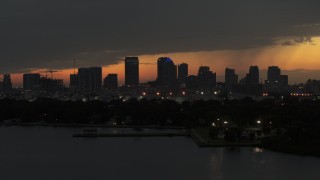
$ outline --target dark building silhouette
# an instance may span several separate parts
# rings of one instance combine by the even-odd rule
[[[279,67],[275,66],[271,66],[269,67],[268,68],[268,73],[267,71],[268,81],[271,83],[280,82],[281,80],[281,69]]]
[[[235,74],[235,70],[234,69],[226,68],[225,71],[225,83],[226,87],[228,90],[232,90],[235,85],[238,84],[238,75]]]
[[[284,86],[288,86],[289,85],[288,82],[288,75],[281,75],[280,77],[280,81],[283,87]]]
[[[24,74],[23,77],[23,86],[24,90],[35,90],[40,89],[40,74],[36,73],[31,73],[33,74]]]
[[[235,91],[235,92],[243,94],[260,96],[261,94],[262,96],[263,86],[263,85],[259,83],[259,67],[257,66],[250,66],[249,71],[249,72],[244,78],[240,80],[239,85],[236,86]]]
[[[79,68],[78,71],[78,86],[79,90],[88,91],[90,88],[90,81],[91,77],[89,68]]]
[[[70,83],[69,88],[73,90],[76,90],[77,89],[79,85],[79,81],[78,74],[70,74]]]
[[[125,60],[125,85],[128,86],[138,86],[139,84],[139,61],[138,57],[126,57]]]
[[[177,67],[171,59],[167,57],[160,57],[157,62],[157,69],[158,73],[157,82],[158,86],[162,88],[170,88],[168,89],[176,88],[177,86]]]
[[[306,85],[306,89],[308,93],[312,93],[319,94],[320,92],[320,80],[313,80],[309,79],[306,84],[305,87]]]
[[[100,67],[91,67],[89,68],[80,68],[78,69],[79,87],[80,90],[90,92],[97,92],[101,90],[102,84],[102,68]]]
[[[64,84],[62,79],[53,79],[45,77],[41,77],[39,82],[40,86],[39,89],[47,91],[55,91],[62,90],[64,88]]]
[[[178,82],[181,84],[185,84],[186,82],[186,80],[188,76],[188,64],[184,63],[180,64],[178,66]]]
[[[199,86],[199,84],[198,77],[194,75],[189,75],[191,76],[188,76],[186,81],[186,85],[188,89],[192,89],[193,90],[198,88]]]
[[[268,80],[265,81],[265,91],[271,93],[278,93],[287,92],[288,90],[288,76],[286,75],[281,75],[281,70],[279,67],[275,66],[271,66],[269,67],[268,68]]]
[[[260,84],[259,81],[259,67],[257,66],[250,66],[249,70],[249,74],[248,79],[247,78],[249,84],[252,85],[256,85]]]
[[[104,88],[111,90],[116,90],[118,87],[118,75],[116,74],[109,74],[105,77],[104,82]]]
[[[12,89],[12,85],[11,78],[10,74],[4,74],[3,79],[2,86],[2,90],[5,91],[11,91]]]
[[[206,66],[200,66],[199,68],[198,75],[199,87],[202,89],[209,89],[215,87],[216,83],[216,73],[212,73],[214,72],[210,71],[210,68]]]

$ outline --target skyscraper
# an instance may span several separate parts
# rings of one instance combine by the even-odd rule
[[[79,79],[77,74],[70,74],[70,83],[69,88],[74,90],[78,88],[79,83]]]
[[[10,74],[4,74],[3,81],[3,83],[2,87],[3,91],[8,91],[12,90],[12,85],[11,78]]]
[[[178,80],[180,84],[182,84],[186,83],[186,80],[188,76],[188,64],[184,63],[183,63],[179,65],[178,66]]]
[[[209,89],[215,86],[216,84],[216,73],[212,73],[214,72],[210,71],[210,68],[206,66],[200,66],[198,71],[198,75],[199,83],[200,88],[205,89]]]
[[[258,85],[259,83],[259,67],[257,66],[250,66],[249,71],[249,75],[247,80],[250,85]]]
[[[116,90],[118,87],[118,75],[116,74],[109,74],[105,77],[104,82],[104,88],[111,90]]]
[[[160,87],[165,88],[175,88],[177,85],[177,67],[171,59],[167,57],[160,57],[157,62],[157,69],[158,73],[157,82]]]
[[[281,75],[280,78],[280,82],[283,87],[288,86],[288,75]]]
[[[226,68],[225,71],[225,83],[227,88],[230,89],[235,85],[238,83],[238,75],[235,74],[235,70],[234,69]]]
[[[78,86],[79,90],[85,91],[89,91],[90,87],[89,89],[90,84],[89,86],[90,76],[90,72],[89,68],[79,68],[78,71]]]
[[[125,85],[128,86],[138,86],[139,84],[139,61],[138,57],[126,57],[125,60]]]
[[[263,85],[259,82],[259,70],[258,66],[250,66],[249,71],[249,73],[242,79],[241,79],[239,84],[240,84],[237,88],[237,92],[247,94],[259,96],[262,94],[262,89]]]
[[[84,91],[93,92],[97,92],[101,90],[102,84],[102,68],[100,67],[92,67],[88,68],[79,68],[78,71],[78,75],[79,83],[78,85],[80,90]]]
[[[286,75],[281,75],[281,70],[279,67],[275,66],[272,66],[268,67],[268,79],[269,80],[265,81],[265,90],[269,92],[275,92],[279,93],[280,92],[286,92],[288,87],[288,76]]]
[[[34,74],[24,74],[23,77],[23,86],[24,90],[35,90],[40,88],[40,74],[36,74],[38,73]]]
[[[281,80],[281,69],[279,67],[275,66],[271,66],[269,67],[268,68],[268,81],[271,83],[280,82]]]

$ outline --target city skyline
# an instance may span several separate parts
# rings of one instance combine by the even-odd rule
[[[0,139],[3,145],[0,149],[1,160],[0,165],[2,171],[0,179],[116,179],[194,180],[211,179],[264,179],[268,180],[297,179],[320,179],[320,173],[316,170],[320,163],[320,54],[320,0],[197,0],[90,0],[0,0]]]
[[[239,80],[245,77],[248,72],[249,74],[249,67],[254,66],[258,66],[260,70],[259,76],[260,75],[259,81],[263,81],[268,79],[267,74],[268,68],[274,65],[267,66],[266,68],[262,68],[258,65],[252,65],[247,67],[242,71],[236,68],[229,66],[219,69],[209,66],[208,67],[216,73],[217,82],[225,82],[225,68],[230,68],[235,70]],[[306,83],[308,79],[320,79],[320,72],[315,71],[311,71],[300,69],[293,70],[291,71],[285,70],[278,66],[281,70],[285,74],[289,76],[289,84]],[[144,83],[150,81],[155,81],[157,78],[157,67],[156,63],[152,64],[147,64],[148,67],[146,68],[144,63],[140,61],[139,68],[139,77],[140,83]],[[32,71],[29,73],[37,73],[43,76],[53,77],[55,79],[63,79],[65,87],[69,87],[70,81],[70,75],[78,72],[78,67],[75,69],[69,69],[64,71],[60,71],[54,72],[48,76],[48,72],[51,72],[46,69],[42,70]],[[123,58],[123,62],[111,67],[102,67],[102,79],[106,77],[109,74],[118,74],[118,81],[119,85],[125,85],[125,58]],[[173,59],[176,65],[188,64],[189,75],[197,75],[200,66],[208,66],[204,64],[196,66],[192,66],[184,61],[177,62],[177,61]],[[12,83],[13,87],[23,87],[23,74],[11,74]],[[295,78],[303,75],[297,82]],[[149,73],[147,78],[142,75]],[[86,67],[79,67],[80,69]],[[1,78],[3,75],[0,76]],[[178,72],[177,75],[178,78]]]
[[[166,5],[165,2],[152,4],[145,0],[134,3],[123,1],[106,1],[84,2],[73,1],[65,2],[54,1],[48,2],[30,1],[26,0],[22,6],[20,1],[13,0],[0,6],[4,27],[1,32],[0,74],[11,74],[15,82],[21,82],[21,76],[16,74],[26,73],[48,69],[61,70],[56,75],[67,79],[73,66],[73,57],[77,58],[76,67],[104,66],[105,74],[118,72],[122,75],[122,57],[129,56],[139,56],[142,64],[140,77],[146,77],[142,81],[152,80],[155,76],[151,73],[156,69],[154,65],[157,57],[171,57],[178,64],[185,62],[190,65],[190,74],[196,74],[198,64],[208,66],[218,73],[218,80],[226,66],[235,69],[241,74],[245,74],[248,66],[257,65],[262,69],[266,69],[268,65],[278,66],[285,70],[303,69],[312,74],[307,78],[320,79],[320,54],[318,49],[320,44],[319,17],[319,2],[315,1],[300,2],[296,0],[288,2],[266,2],[253,3],[249,0],[244,2],[232,1],[227,3],[219,1],[194,2],[175,0]],[[291,80],[298,82],[307,75],[301,74]],[[119,77],[121,84],[123,77]]]

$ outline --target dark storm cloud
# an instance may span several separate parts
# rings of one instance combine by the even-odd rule
[[[1,0],[0,5],[0,72],[15,72],[41,68],[47,68],[54,69],[72,67],[73,57],[77,57],[78,66],[115,64],[122,56],[132,55],[213,50],[242,49],[270,45],[274,43],[275,38],[284,37],[312,37],[320,34],[319,27],[320,20],[319,1],[306,0],[302,1],[294,0],[290,1],[284,0],[245,0],[241,1],[235,0],[226,1],[210,0],[195,1],[187,0],[164,0],[160,1],[142,0],[11,0]]]

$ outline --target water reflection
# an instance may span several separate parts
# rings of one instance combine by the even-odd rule
[[[263,153],[265,151],[261,148],[257,147],[255,148],[253,148],[253,152],[256,153]]]
[[[9,127],[0,129],[0,140],[1,144],[0,153],[0,179],[18,180],[23,179],[41,180],[46,179],[75,179],[80,180],[85,179],[106,180],[104,179],[120,180],[124,179],[155,180],[230,180],[236,179],[253,180],[282,180],[287,179],[298,180],[302,179],[313,180],[320,180],[320,158],[303,157],[273,152],[257,148],[236,148],[232,150],[228,148],[198,148],[190,138],[169,138],[165,137],[155,138],[96,138],[92,139],[72,138],[73,133],[78,133],[82,129],[62,128],[38,128]]]

